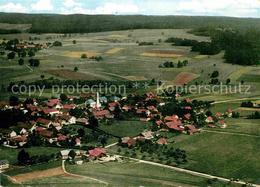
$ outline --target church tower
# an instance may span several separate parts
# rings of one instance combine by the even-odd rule
[[[97,92],[96,99],[96,107],[98,110],[101,106],[99,95],[99,92]]]

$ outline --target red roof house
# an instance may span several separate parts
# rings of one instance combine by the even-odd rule
[[[176,121],[174,120],[178,119],[180,118],[176,115],[173,115],[171,116],[167,116],[163,119],[166,121]]]
[[[89,153],[89,157],[92,158],[98,158],[102,157],[106,155],[106,149],[102,148],[96,148],[88,151]]]
[[[161,138],[157,140],[157,144],[162,145],[166,145],[167,143],[167,139],[165,138]]]
[[[192,135],[193,134],[199,132],[199,128],[198,130],[194,125],[187,125],[186,127],[188,134]]]

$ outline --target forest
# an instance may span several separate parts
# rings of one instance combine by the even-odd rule
[[[82,15],[78,14],[72,15],[43,14],[31,14],[9,13],[0,13],[0,23],[21,24],[33,24],[29,32],[34,33],[87,33],[91,32],[112,31],[118,30],[137,29],[175,29],[211,27],[218,27],[246,29],[254,27],[252,28],[260,29],[260,23],[259,19],[251,18],[242,18],[220,17],[191,16],[155,16],[133,15],[126,15],[128,16],[120,15]]]

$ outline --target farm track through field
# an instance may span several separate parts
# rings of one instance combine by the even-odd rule
[[[242,136],[252,137],[256,138],[260,138],[260,135],[255,135],[242,133],[236,132],[226,132],[222,131],[208,130],[201,129],[202,132],[214,133],[223,134],[233,135]]]
[[[154,162],[143,160],[138,159],[129,157],[124,157],[126,156],[117,155],[123,157],[143,163],[157,166],[167,168],[180,172],[190,174],[196,176],[203,177],[209,179],[217,179],[224,182],[230,182],[230,179],[225,178],[212,175],[190,170],[176,167],[162,164]],[[247,183],[246,182],[240,181],[233,181],[233,183],[239,184],[243,185]],[[250,184],[254,187],[260,187],[260,185],[256,184]]]
[[[90,180],[92,180],[105,185],[106,186],[108,186],[108,183],[104,181],[94,178],[82,175],[75,174],[67,172],[66,169],[65,164],[65,160],[63,160],[62,163],[62,169],[64,173],[70,176],[75,177],[84,178]]]
[[[251,97],[247,98],[235,99],[226,100],[222,101],[217,101],[210,104],[212,105],[216,104],[227,103],[237,101],[252,100],[259,100],[260,98],[258,97],[252,97],[250,98]]]

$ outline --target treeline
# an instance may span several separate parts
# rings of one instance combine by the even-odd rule
[[[170,38],[169,38],[164,42],[169,43],[174,43],[171,45],[180,46],[194,46],[198,44],[199,42],[196,40],[185,39],[181,38],[172,37]]]
[[[21,31],[16,29],[0,29],[0,34],[14,34],[21,33]]]
[[[225,51],[224,58],[227,63],[243,65],[256,65],[260,64],[260,31],[258,30],[250,29],[246,31],[237,31],[230,29],[215,29],[213,32],[210,27],[208,32],[211,36],[211,42],[200,42],[192,40],[187,39],[173,38],[169,38],[165,41],[174,44],[172,45],[185,46],[191,46],[191,51],[198,52],[203,55],[214,55],[220,53],[222,49]]]
[[[124,16],[112,15],[66,15],[44,14],[30,14],[8,13],[0,13],[0,22],[4,23],[19,24],[33,24],[29,32],[36,33],[85,33],[92,32],[111,31],[116,30],[139,29],[171,29],[191,28],[212,27],[221,26],[219,27],[246,28],[254,27],[260,29],[259,19],[247,18],[240,18],[218,17],[205,17],[199,16],[195,17],[189,16],[153,16],[131,15]]]

